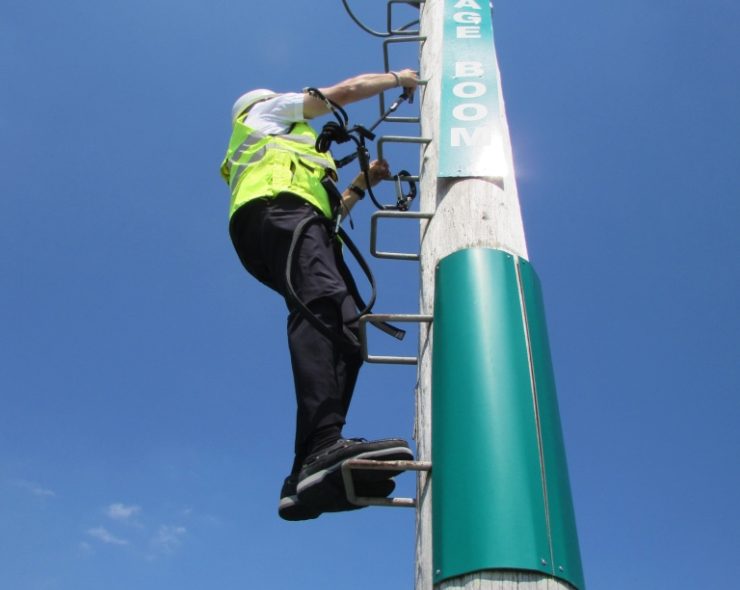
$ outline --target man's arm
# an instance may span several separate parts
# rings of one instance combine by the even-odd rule
[[[370,188],[376,185],[380,182],[391,177],[390,170],[388,164],[385,160],[375,160],[370,163],[367,175],[370,181]],[[342,192],[342,199],[343,213],[347,214],[361,197],[358,193],[348,187]],[[364,193],[369,187],[367,186],[365,174],[361,171],[354,179],[349,186],[355,187]]]
[[[402,87],[411,94],[418,84],[418,77],[415,71],[407,69],[396,72],[369,74],[362,74],[343,81],[330,87],[319,89],[328,99],[342,106],[374,96],[386,90],[396,87]],[[303,109],[305,118],[310,119],[328,113],[329,109],[324,101],[309,94],[305,94]]]

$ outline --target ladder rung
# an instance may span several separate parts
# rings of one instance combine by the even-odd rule
[[[371,253],[374,257],[387,259],[420,261],[420,255],[412,253],[384,252],[377,251],[377,237],[378,219],[383,218],[408,219],[430,219],[434,216],[434,212],[396,211],[377,211],[371,215],[370,244],[370,249]]]
[[[387,356],[377,356],[369,354],[367,342],[367,331],[366,324],[378,322],[430,323],[434,320],[432,315],[412,314],[365,314],[359,318],[359,325],[361,349],[364,361],[372,363],[399,364],[403,364],[412,365],[417,364],[417,357]]]
[[[431,462],[413,461],[386,461],[362,459],[350,459],[342,463],[342,476],[348,501],[355,505],[364,506],[408,507],[412,508],[416,507],[416,501],[412,498],[393,497],[389,498],[363,497],[357,495],[354,486],[352,475],[352,470],[364,470],[420,471],[430,472],[432,467]]]
[[[414,144],[427,145],[433,141],[429,138],[410,136],[402,136],[386,135],[380,137],[377,142],[378,159],[383,159],[383,145],[387,143],[407,143]]]
[[[385,71],[391,71],[389,51],[390,45],[402,43],[422,43],[426,41],[427,37],[424,35],[401,35],[388,38],[383,41],[383,54]]]
[[[414,35],[418,35],[419,32],[418,27],[419,23],[418,19],[405,26],[417,25],[417,29],[413,30],[410,30],[403,28],[397,30],[393,29],[392,17],[393,15],[393,5],[398,4],[404,4],[414,6],[419,9],[421,2],[406,0],[389,0],[387,4],[387,33],[390,35],[405,36]]]

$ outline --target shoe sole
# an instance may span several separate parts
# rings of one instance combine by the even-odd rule
[[[404,446],[363,452],[344,459],[303,479],[297,486],[297,496],[300,502],[311,506],[322,507],[322,511],[329,511],[326,507],[338,503],[358,508],[347,500],[341,468],[344,461],[358,459],[394,461],[401,460],[413,460],[413,455],[410,449]],[[356,490],[369,484],[382,482],[398,475],[402,471],[394,470],[353,470],[353,481]]]
[[[298,521],[311,520],[317,518],[321,513],[299,501],[297,496],[291,496],[280,499],[278,511],[280,518],[287,521]]]
[[[366,507],[350,503],[344,496],[343,486],[342,489],[331,489],[329,495],[336,499],[333,505],[325,505],[323,510],[319,510],[300,501],[296,495],[284,497],[280,499],[278,512],[280,517],[287,521],[302,521],[315,519],[324,512],[334,512],[355,510]],[[380,482],[369,482],[361,486],[358,492],[360,496],[383,498],[391,494],[395,488],[395,482],[388,479]]]

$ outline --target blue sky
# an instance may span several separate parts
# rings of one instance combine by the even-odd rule
[[[413,585],[413,512],[372,509],[291,525],[275,514],[280,485],[290,466],[293,422],[292,383],[284,338],[284,304],[246,277],[230,247],[226,231],[228,193],[217,173],[229,133],[230,103],[251,86],[295,90],[382,68],[381,44],[354,27],[338,2],[132,1],[125,3],[4,0],[0,8],[0,174],[3,225],[0,238],[0,587],[15,590],[301,588],[405,589]],[[542,279],[587,585],[592,589],[729,587],[740,575],[737,488],[740,444],[738,270],[740,111],[740,7],[729,0],[695,2],[545,3],[523,0],[496,4],[494,23],[531,262]],[[352,436],[412,436],[414,371],[408,367],[364,368],[346,432]],[[374,262],[381,289],[377,311],[415,312],[417,282],[414,264]],[[357,242],[366,246],[369,202],[355,212]],[[382,27],[382,4],[354,1],[362,15]],[[376,104],[351,107],[353,122],[375,122]],[[401,48],[391,58],[395,69],[413,65],[415,51]],[[402,153],[392,168],[417,167],[416,153]],[[416,231],[398,229],[400,244],[413,248]],[[412,477],[400,478],[401,493],[412,495]],[[380,338],[374,345],[391,353],[393,345]]]

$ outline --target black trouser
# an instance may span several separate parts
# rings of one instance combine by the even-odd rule
[[[242,263],[249,273],[285,298],[289,310],[287,328],[297,403],[295,455],[292,473],[297,473],[306,456],[316,449],[330,444],[340,437],[362,360],[358,350],[336,344],[311,325],[286,296],[285,277],[288,253],[296,226],[307,217],[320,215],[315,208],[302,199],[288,194],[269,199],[259,199],[241,207],[233,216],[230,225],[231,239]],[[344,325],[357,333],[356,306],[349,293],[345,276],[346,269],[339,248],[324,224],[314,223],[309,226],[294,255],[292,282],[297,295],[322,322],[341,335]]]

